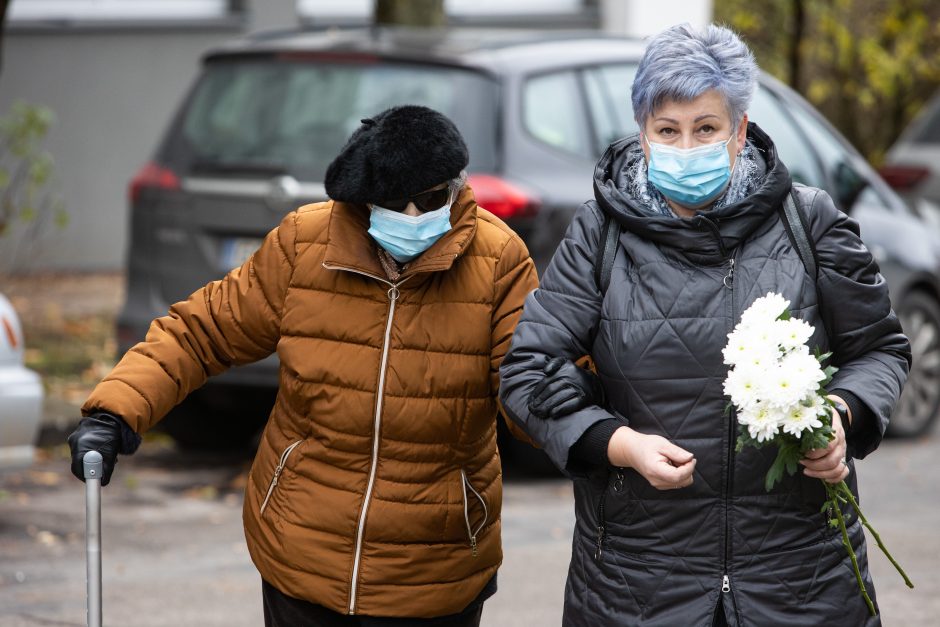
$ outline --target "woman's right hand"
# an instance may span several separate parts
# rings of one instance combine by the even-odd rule
[[[608,444],[608,457],[611,464],[618,467],[632,468],[638,472],[654,487],[660,490],[677,489],[690,486],[693,482],[693,477],[696,461],[692,453],[677,446],[661,436],[643,434],[624,426],[615,431]]]

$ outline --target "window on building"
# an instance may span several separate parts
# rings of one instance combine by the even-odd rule
[[[232,7],[232,0],[13,0],[9,7],[7,19],[10,23],[23,22],[71,22],[94,21],[94,22],[151,20],[156,21],[214,19],[229,15]]]

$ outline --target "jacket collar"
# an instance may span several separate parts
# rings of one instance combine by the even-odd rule
[[[769,136],[753,122],[748,124],[747,137],[767,166],[763,183],[749,196],[735,203],[710,211],[701,211],[689,219],[679,219],[669,216],[653,215],[638,204],[637,200],[622,190],[618,179],[626,169],[626,160],[631,152],[631,144],[638,141],[636,136],[629,137],[612,144],[596,166],[594,178],[595,198],[601,208],[626,229],[658,244],[679,249],[697,262],[714,262],[724,259],[774,213],[791,187],[791,178],[785,165],[778,159],[775,147]]]
[[[376,244],[369,234],[369,211],[364,205],[333,201],[329,221],[326,250],[323,262],[324,267],[351,271],[369,275],[387,282],[386,274],[380,264],[375,249]],[[466,249],[474,236],[477,228],[477,208],[472,189],[466,184],[451,207],[451,229],[427,250],[409,264],[400,277],[399,282],[415,274],[448,270]]]

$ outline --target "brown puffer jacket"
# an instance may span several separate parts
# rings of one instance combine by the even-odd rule
[[[87,399],[82,412],[107,411],[121,416],[138,432],[146,431],[209,376],[277,352],[281,363],[278,395],[250,473],[244,507],[244,524],[250,553],[263,578],[288,595],[351,614],[428,617],[458,612],[476,597],[501,562],[500,530],[501,470],[496,444],[498,371],[527,294],[536,287],[536,271],[523,243],[504,223],[476,205],[468,186],[452,207],[452,229],[409,266],[395,285],[386,279],[368,231],[368,211],[336,201],[308,205],[287,216],[247,263],[172,307],[168,316],[154,320],[145,341],[133,347]]]

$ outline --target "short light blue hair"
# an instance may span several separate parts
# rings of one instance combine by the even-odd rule
[[[669,28],[652,38],[639,65],[632,87],[631,98],[636,122],[642,129],[648,117],[667,101],[690,102],[712,88],[722,96],[731,115],[732,124],[738,125],[749,107],[757,81],[758,68],[752,53],[735,32],[723,26],[709,25],[699,32],[687,24],[680,24]]]

